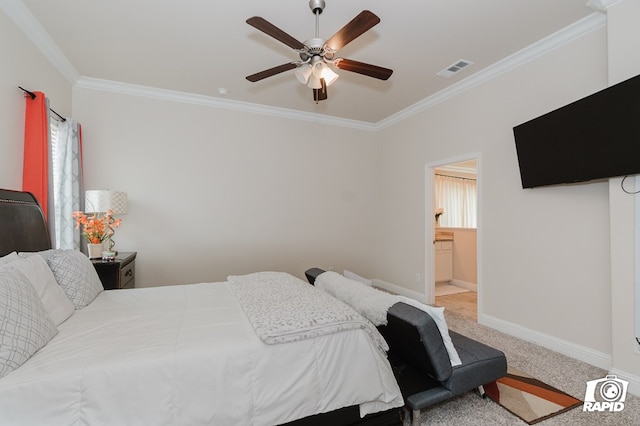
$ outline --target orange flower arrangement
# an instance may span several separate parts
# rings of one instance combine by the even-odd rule
[[[78,211],[72,213],[72,217],[76,220],[76,227],[79,228],[82,224],[82,234],[86,237],[88,242],[94,244],[99,244],[111,236],[115,233],[114,229],[119,227],[121,223],[121,219],[116,219],[112,218],[113,210],[109,210],[103,217],[99,217],[96,213],[89,217],[82,212]]]

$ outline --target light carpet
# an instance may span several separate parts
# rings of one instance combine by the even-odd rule
[[[479,324],[459,314],[445,310],[445,316],[450,329],[501,350],[505,353],[509,365],[527,373],[564,392],[582,399],[585,394],[587,381],[605,377],[607,371],[534,344],[513,337]],[[488,398],[480,398],[477,392],[470,392],[422,411],[422,426],[447,425],[459,425],[490,426],[503,425],[514,426],[527,424]],[[628,393],[624,410],[620,412],[583,412],[581,406],[537,424],[545,426],[613,426],[640,425],[640,397]]]

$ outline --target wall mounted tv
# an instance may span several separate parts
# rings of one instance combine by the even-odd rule
[[[515,127],[513,129],[523,189],[547,185],[565,184],[640,173],[640,75],[639,75]]]

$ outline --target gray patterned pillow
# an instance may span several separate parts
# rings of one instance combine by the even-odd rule
[[[47,249],[47,250],[35,252],[20,252],[19,251],[18,256],[22,258],[26,258],[30,257],[34,255],[38,255],[44,259],[46,261],[48,261],[50,257],[57,253],[64,251],[61,249]]]
[[[46,312],[38,295],[26,276],[21,272],[10,266],[0,268],[0,379],[20,366],[36,352],[50,341],[58,333],[55,325]]]
[[[73,304],[77,310],[86,306],[93,301],[98,294],[104,290],[103,286],[92,263],[87,256],[76,250],[63,250],[54,254],[48,259],[48,263],[57,281]]]

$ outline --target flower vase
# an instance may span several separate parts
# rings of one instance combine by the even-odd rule
[[[87,243],[88,251],[88,257],[91,259],[95,259],[100,258],[102,257],[103,245],[102,243],[96,244],[89,243],[88,245]]]

